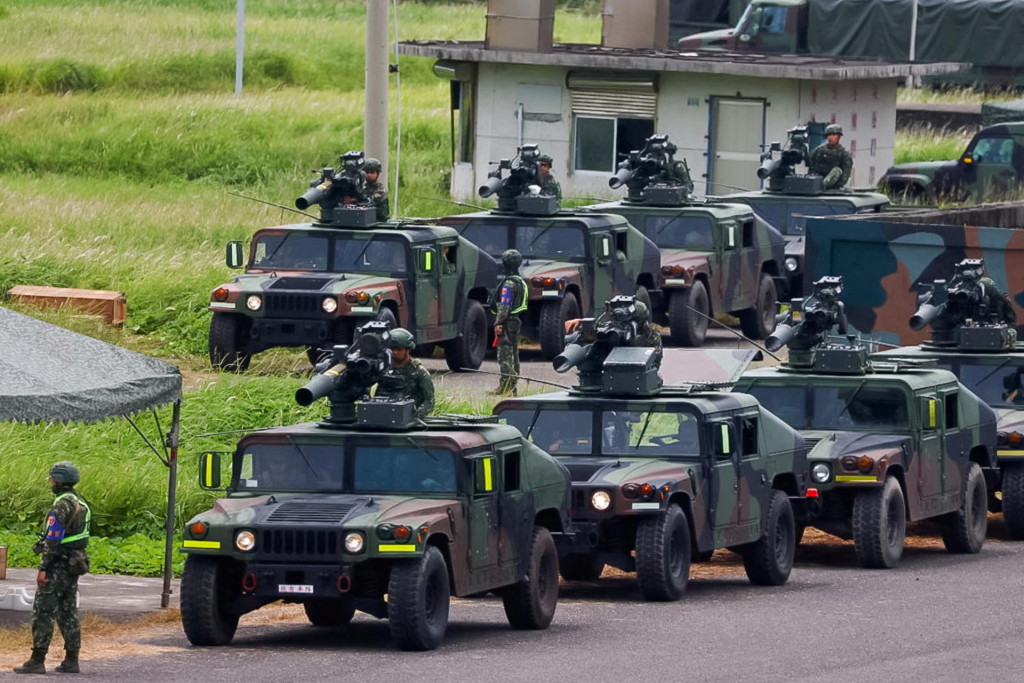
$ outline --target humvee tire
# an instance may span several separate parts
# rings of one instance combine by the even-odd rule
[[[564,350],[565,321],[580,317],[580,308],[575,296],[567,293],[561,301],[551,301],[545,302],[540,311],[538,336],[540,341],[542,353],[546,360],[552,360]]]
[[[573,554],[559,558],[559,570],[562,577],[568,581],[588,581],[597,580],[602,574],[604,567],[604,563],[597,560],[596,554]]]
[[[765,339],[774,331],[777,299],[777,293],[774,281],[770,275],[762,272],[754,307],[740,312],[739,317],[743,334],[751,339]]]
[[[446,362],[450,370],[459,371],[465,368],[473,370],[479,369],[485,356],[488,333],[487,317],[483,307],[478,301],[470,299],[465,302],[464,312],[459,336],[445,343],[444,347]]]
[[[637,577],[644,599],[651,601],[674,601],[681,597],[687,586],[689,574],[691,549],[689,528],[685,512],[678,505],[672,505],[662,514],[643,518],[638,525],[636,537],[636,565]]]
[[[904,548],[906,528],[906,512],[902,489],[895,477],[889,476],[882,487],[861,491],[854,498],[852,521],[856,555],[862,566],[868,568],[892,568],[898,564]]]
[[[796,543],[795,538],[795,521],[792,506],[788,497],[782,490],[774,489],[764,518],[763,535],[758,541],[743,548],[742,556],[746,573],[752,585],[775,586],[786,584],[793,567]]]
[[[1002,476],[1002,500],[1003,512],[1008,535],[1011,539],[1020,540],[1024,539],[1024,463],[1016,463],[1005,466]]]
[[[305,614],[312,625],[316,627],[334,627],[343,626],[349,623],[353,617],[355,611],[354,600],[350,597],[343,597],[339,599],[328,598],[313,599],[303,603]]]
[[[234,314],[226,313],[214,313],[210,324],[208,348],[211,363],[215,369],[232,372],[244,372],[249,366],[252,357],[247,351],[243,340],[248,326],[248,321]]]
[[[708,325],[709,307],[707,291],[701,281],[695,281],[692,286],[682,292],[676,292],[671,296],[669,304],[669,321],[672,340],[676,346],[697,347],[703,345]]]
[[[978,464],[972,462],[968,468],[963,501],[960,509],[950,514],[943,520],[942,531],[943,542],[948,552],[968,554],[978,553],[984,544],[987,528],[987,492],[984,476]]]
[[[529,576],[524,580],[501,590],[506,617],[513,628],[539,630],[547,628],[551,622],[557,607],[558,591],[558,552],[549,530],[543,527],[535,527],[530,549]]]
[[[186,558],[180,586],[182,626],[187,638],[191,644],[199,646],[221,646],[230,643],[236,631],[239,619],[239,615],[228,613],[225,607],[229,597],[236,592],[234,587],[240,577],[233,576],[227,561],[220,558],[198,555],[190,555]]]
[[[390,631],[395,644],[402,650],[431,650],[436,648],[443,639],[447,627],[450,604],[450,587],[448,570],[441,552],[436,546],[429,546],[421,558],[395,562],[391,569],[388,590],[388,615]]]

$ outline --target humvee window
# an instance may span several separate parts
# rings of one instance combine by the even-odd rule
[[[465,239],[474,244],[479,245],[484,252],[495,256],[499,255],[509,248],[507,227],[503,226],[476,224],[469,222],[460,233]]]
[[[943,396],[945,408],[945,425],[947,429],[958,427],[958,398],[957,394],[951,393]]]
[[[651,215],[646,218],[644,231],[646,235],[660,247],[665,248],[680,248],[711,251],[713,247],[713,224],[710,218],[703,216],[680,216],[676,217]]]
[[[369,240],[340,238],[334,240],[334,270],[346,272],[353,271],[407,272],[407,261],[405,244],[399,240],[375,237]]]
[[[339,448],[306,444],[252,444],[241,458],[235,489],[241,491],[343,491],[343,460]]]
[[[516,227],[513,246],[521,252],[524,258],[552,258],[556,256],[563,258],[584,258],[586,254],[586,237],[582,228],[575,226],[556,226],[552,224],[520,225]]]
[[[328,238],[323,236],[287,233],[282,235],[264,235],[256,241],[253,266],[259,268],[270,268],[304,270],[326,270],[328,266]]]
[[[607,455],[616,455],[663,458],[676,456],[685,457],[699,457],[700,447],[698,420],[692,415],[685,413],[604,411],[602,415],[602,452]]]
[[[590,411],[552,411],[510,410],[502,413],[501,417],[506,423],[516,427],[531,441],[541,448],[553,454],[588,454],[593,452],[591,437],[592,429],[592,417]]]
[[[774,414],[796,429],[897,430],[909,428],[909,414],[906,397],[901,390],[894,387],[868,387],[857,385],[802,387],[768,387],[755,384],[748,391],[764,405],[770,406]]]
[[[443,449],[427,449],[410,443],[406,446],[362,446],[354,448],[351,452],[353,476],[353,493],[389,492],[452,493],[456,492],[456,476],[455,463],[452,453]]]
[[[993,406],[1000,406],[1019,405],[1024,403],[1024,391],[1020,390],[1024,382],[1024,368],[1011,366],[996,366],[989,364],[979,364],[961,363],[958,375],[961,383],[981,398],[986,403]]]

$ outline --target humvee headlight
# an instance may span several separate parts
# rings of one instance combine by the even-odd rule
[[[344,543],[346,551],[351,554],[357,554],[362,552],[365,546],[365,540],[363,534],[356,532],[349,532],[344,539]]]
[[[812,466],[811,473],[812,479],[817,483],[823,483],[828,482],[831,476],[831,471],[829,466],[823,463],[819,463]]]
[[[594,508],[599,511],[607,510],[610,506],[611,502],[611,498],[608,492],[601,490],[593,492],[591,499],[591,503]]]
[[[787,271],[791,273],[797,271],[799,267],[799,262],[797,258],[791,256],[785,258],[784,262],[784,266]]]
[[[661,270],[663,275],[675,277],[679,277],[684,276],[685,272],[684,268],[680,265],[676,265],[672,266],[663,266]]]
[[[408,526],[401,525],[394,528],[394,535],[395,539],[400,540],[407,540],[411,537],[412,531]]]
[[[640,485],[636,483],[632,483],[625,484],[622,488],[622,493],[625,498],[630,499],[636,499],[639,495],[640,489]]]
[[[336,299],[332,297],[325,297],[321,303],[322,310],[327,313],[334,313],[338,308],[338,304]]]
[[[251,295],[246,298],[246,306],[249,310],[254,311],[259,311],[263,305],[263,301],[261,296],[257,295]]]
[[[251,551],[255,546],[255,536],[253,532],[248,530],[243,530],[236,533],[235,538],[235,545],[238,550],[245,552]]]

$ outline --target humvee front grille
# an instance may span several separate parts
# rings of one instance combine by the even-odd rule
[[[258,554],[262,557],[283,557],[294,558],[303,557],[338,556],[340,547],[339,538],[339,532],[327,530],[262,529],[260,529],[260,538],[257,544]]]
[[[268,316],[287,314],[322,314],[321,303],[322,296],[316,295],[272,293],[267,293],[265,297],[265,311]]]
[[[338,524],[345,519],[357,503],[296,502],[284,502],[268,516],[266,522],[279,524],[296,523]]]
[[[297,290],[318,291],[324,287],[330,280],[330,278],[292,277],[279,277],[267,288],[273,290]]]

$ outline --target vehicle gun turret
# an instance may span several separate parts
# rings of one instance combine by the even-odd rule
[[[810,155],[807,139],[807,126],[799,126],[787,130],[787,140],[784,148],[779,141],[771,142],[768,148],[760,156],[761,164],[757,171],[757,177],[761,180],[767,180],[766,190],[770,192],[781,192],[795,194],[821,194],[824,190],[821,177],[816,175],[800,175],[795,173],[795,166],[800,163],[809,164]],[[774,154],[779,153],[778,159]]]
[[[618,164],[617,171],[609,180],[609,186],[614,190],[626,185],[628,192],[626,202],[666,205],[682,205],[688,201],[694,186],[686,160],[675,161],[674,155],[678,150],[677,146],[668,140],[668,135],[658,134],[648,137],[642,149],[631,151],[625,160]]]
[[[582,319],[579,329],[566,336],[564,351],[553,360],[553,368],[560,373],[565,373],[574,367],[578,369],[579,383],[577,389],[582,392],[598,392],[618,394],[650,394],[656,392],[662,384],[655,363],[655,349],[629,347],[637,338],[644,323],[643,315],[637,310],[635,297],[619,295],[606,302],[607,312],[599,319],[589,318]]]
[[[536,215],[549,215],[557,212],[561,204],[556,197],[543,195],[540,188],[541,180],[539,161],[541,154],[537,144],[524,144],[518,148],[516,157],[509,159],[502,159],[497,163],[497,167],[488,173],[488,178],[477,190],[482,199],[497,195],[497,211],[518,212]],[[508,171],[508,175],[503,177],[503,171]]]
[[[362,169],[366,162],[363,151],[349,151],[340,156],[341,170],[337,171],[332,167],[326,167],[319,171],[319,177],[310,182],[310,189],[294,201],[298,210],[305,210],[314,205],[319,205],[321,209],[321,223],[338,225],[345,227],[366,227],[376,222],[376,213],[366,194],[366,174]]]

